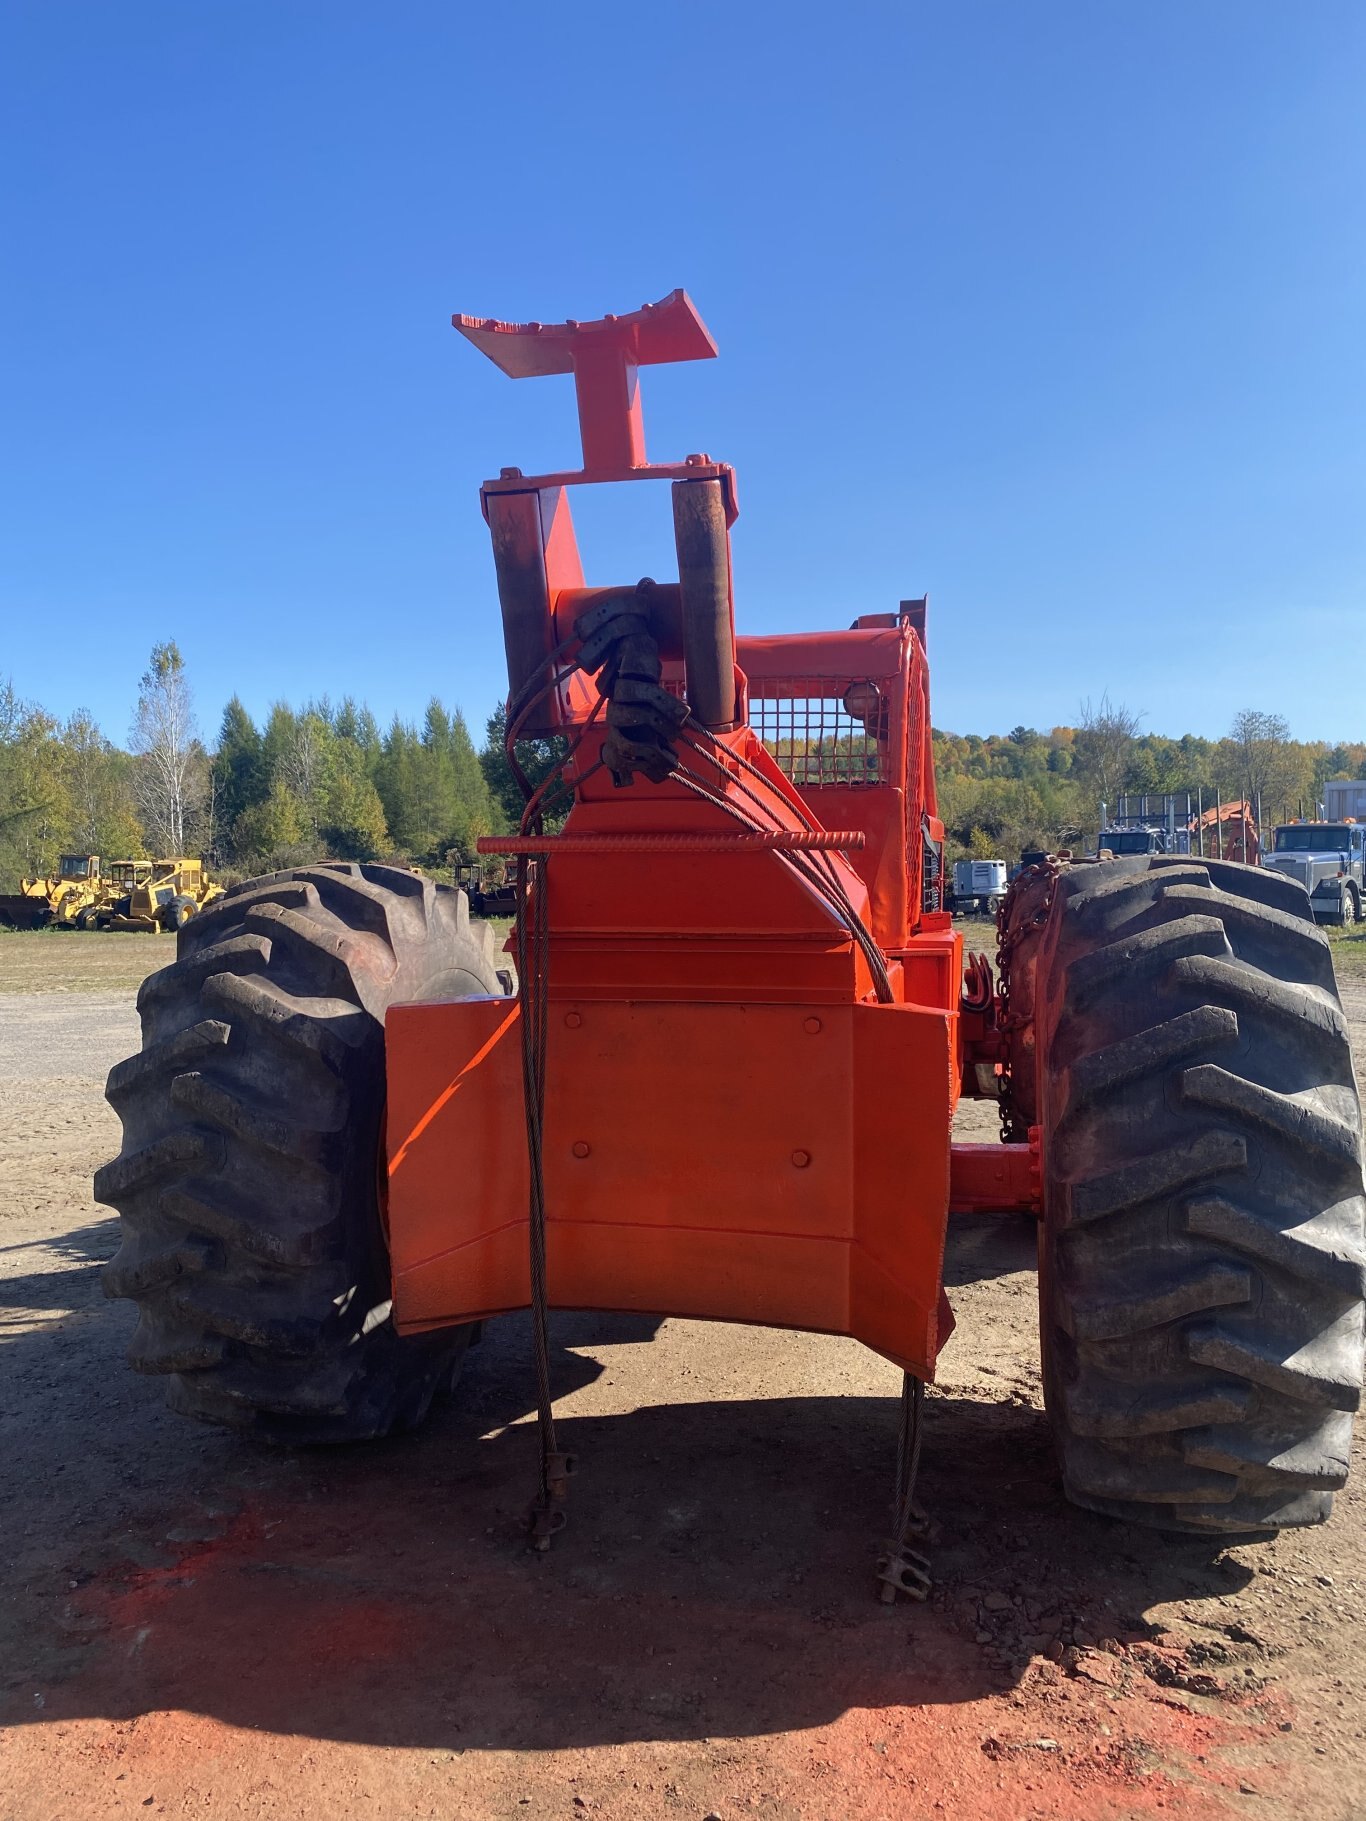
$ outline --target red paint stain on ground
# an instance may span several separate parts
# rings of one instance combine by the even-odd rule
[[[388,1563],[375,1561],[314,1508],[266,1520],[251,1512],[168,1567],[109,1574],[83,1591],[79,1605],[99,1628],[80,1672],[52,1692],[44,1721],[12,1729],[0,1750],[10,1818],[151,1811],[188,1816],[316,1817],[380,1801],[383,1813],[462,1817],[590,1811],[611,1821],[696,1814],[880,1821],[943,1813],[985,1821],[1041,1816],[1098,1821],[1162,1814],[1190,1821],[1225,1821],[1249,1775],[1264,1794],[1280,1712],[1273,1702],[1202,1699],[1159,1687],[1141,1650],[1079,1658],[1072,1673],[1038,1658],[1018,1681],[985,1688],[979,1659],[922,1608],[887,1624],[861,1612],[831,1627],[765,1602],[681,1602],[663,1589],[613,1595],[571,1558],[549,1572],[506,1535],[467,1557],[458,1576],[419,1528]]]

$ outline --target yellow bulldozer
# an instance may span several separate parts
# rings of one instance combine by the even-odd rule
[[[62,854],[56,875],[21,879],[20,893],[0,896],[0,927],[36,929],[52,925],[65,928],[80,927],[81,914],[97,902],[101,895],[100,859],[98,855],[80,854]]]
[[[75,921],[78,928],[123,931],[157,932],[179,930],[202,909],[224,895],[224,888],[208,879],[202,858],[175,857],[152,860],[129,860],[113,862],[101,880],[99,896],[81,910]]]

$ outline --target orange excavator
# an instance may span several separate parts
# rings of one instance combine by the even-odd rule
[[[998,952],[967,967],[945,901],[932,755],[925,599],[862,615],[844,630],[736,637],[730,548],[738,507],[734,471],[704,452],[656,465],[645,456],[639,373],[650,364],[711,358],[716,348],[689,298],[678,292],[629,315],[547,325],[457,316],[459,332],[509,376],[573,375],[582,462],[537,476],[506,466],[482,490],[509,664],[508,759],[525,739],[557,741],[558,767],[532,788],[516,834],[480,841],[480,852],[516,860],[515,995],[501,990],[490,925],[471,918],[465,894],[420,875],[368,864],[307,866],[234,887],[180,931],[177,960],[142,987],[143,1048],[108,1079],[125,1138],[95,1189],[121,1212],[123,1239],[106,1286],[140,1305],[132,1363],[167,1378],[176,1409],[285,1441],[353,1441],[412,1425],[453,1385],[467,1343],[487,1318],[532,1309],[542,1464],[530,1535],[542,1547],[564,1521],[571,1461],[557,1444],[546,1366],[548,1308],[636,1310],[856,1336],[902,1372],[900,1468],[876,1581],[883,1599],[925,1590],[914,1487],[922,1390],[952,1329],[942,1263],[951,1213],[1006,1210],[1038,1222],[1045,1391],[1065,1489],[1079,1504],[1139,1523],[1221,1533],[1320,1521],[1343,1477],[1362,1368],[1363,1199],[1360,1116],[1328,947],[1297,884],[1253,867],[1188,855],[1043,859],[1021,871],[1000,911]],[[573,489],[610,483],[667,485],[674,532],[660,578],[590,586],[581,569],[569,506]],[[999,1100],[1004,1143],[955,1144],[953,1110],[964,1091]]]
[[[1261,861],[1261,848],[1259,831],[1252,804],[1239,800],[1218,804],[1193,818],[1190,825],[1191,850],[1202,855],[1207,852],[1224,859],[1258,866]]]

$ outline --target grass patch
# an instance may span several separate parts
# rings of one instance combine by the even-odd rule
[[[1366,924],[1346,928],[1328,926],[1326,930],[1332,950],[1334,968],[1340,978],[1366,979]]]
[[[176,936],[135,932],[85,932],[51,929],[30,932],[0,931],[0,993],[46,994],[63,993],[119,994],[136,990],[147,975],[168,964],[175,956]]]

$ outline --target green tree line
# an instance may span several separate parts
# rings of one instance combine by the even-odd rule
[[[244,876],[325,858],[411,862],[435,868],[471,857],[478,836],[511,827],[522,800],[502,747],[502,711],[491,718],[477,747],[462,712],[432,698],[419,726],[396,716],[382,730],[370,708],[351,699],[274,705],[261,726],[234,695],[211,742],[199,735],[182,658],[173,643],[157,647],[142,683],[128,748],[118,747],[83,709],[64,721],[19,696],[12,682],[0,684],[0,891],[13,891],[20,878],[51,873],[61,852],[97,853],[107,859],[165,855],[176,838],[188,853],[207,854],[222,876]],[[536,774],[539,750],[532,746],[525,760]]]
[[[1077,726],[1056,726],[1046,733],[1020,724],[1004,735],[978,736],[935,730],[933,737],[941,816],[952,856],[1015,858],[1027,848],[1094,847],[1102,802],[1113,812],[1120,793],[1186,793],[1211,808],[1217,799],[1251,801],[1264,828],[1299,815],[1313,816],[1328,779],[1366,777],[1366,744],[1292,741],[1285,722],[1276,715],[1250,709],[1237,715],[1228,735],[1220,739],[1138,732],[1136,717],[1103,701],[1098,711],[1084,707]]]
[[[0,891],[14,891],[20,877],[51,873],[61,852],[98,853],[106,859],[165,855],[172,840],[209,857],[222,875],[240,877],[323,858],[410,862],[436,869],[472,857],[477,836],[514,827],[522,796],[505,754],[503,710],[490,717],[478,747],[461,712],[433,697],[419,725],[395,716],[383,730],[369,707],[352,699],[275,705],[259,726],[236,695],[225,708],[214,739],[200,737],[183,659],[173,642],[156,647],[141,682],[127,748],[115,744],[83,709],[63,721],[0,683]],[[1023,848],[1093,844],[1101,805],[1125,791],[1248,798],[1260,806],[1263,824],[1313,811],[1328,778],[1366,776],[1366,743],[1295,742],[1276,714],[1245,710],[1222,739],[1143,733],[1136,716],[1106,699],[1083,706],[1076,724],[1043,732],[1021,724],[1003,736],[933,732],[939,799],[950,855],[1015,858]],[[519,763],[534,786],[557,760],[556,742],[519,744]]]

